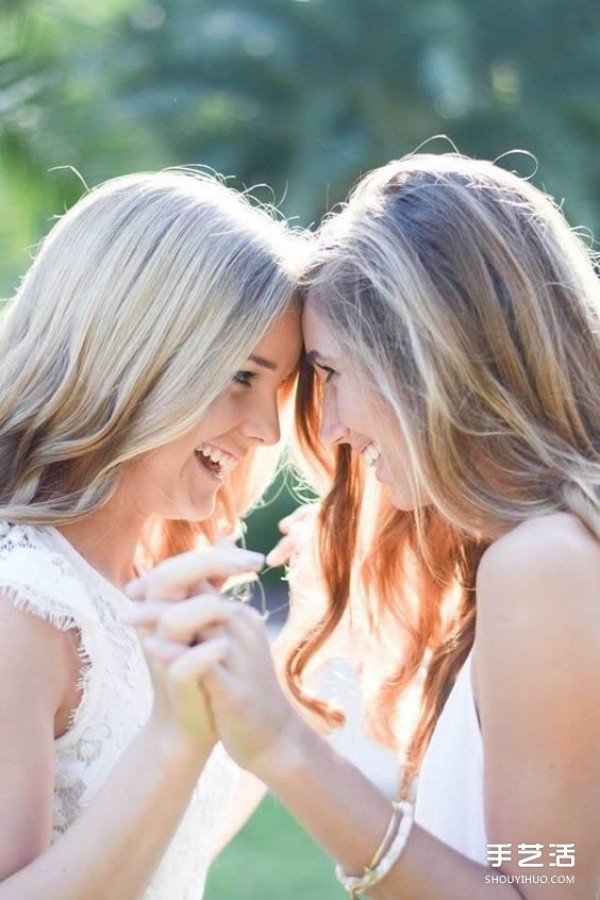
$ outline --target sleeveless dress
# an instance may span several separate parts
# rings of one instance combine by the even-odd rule
[[[485,821],[484,816],[483,745],[471,681],[472,650],[459,673],[436,725],[422,762],[416,788],[415,821],[447,845],[476,862],[487,866]]]
[[[12,525],[0,521],[0,588],[23,610],[39,616],[60,629],[76,628],[80,635],[81,677],[82,697],[66,732],[55,741],[55,774],[52,843],[60,839],[105,782],[122,752],[144,725],[151,711],[152,687],[149,673],[135,629],[119,622],[118,615],[133,603],[84,559],[59,531],[49,526]],[[146,900],[201,900],[213,845],[225,822],[239,771],[219,744],[207,762],[183,818],[144,896]]]

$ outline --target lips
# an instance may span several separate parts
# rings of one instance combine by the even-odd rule
[[[221,481],[233,469],[238,459],[233,455],[222,449],[207,443],[202,443],[195,451],[197,457],[200,463],[207,472],[209,474]]]
[[[233,455],[222,449],[207,443],[203,443],[194,451],[203,458],[215,464],[222,471],[226,473],[230,472],[237,462],[237,458]]]

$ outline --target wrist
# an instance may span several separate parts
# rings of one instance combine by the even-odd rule
[[[297,773],[300,776],[310,757],[311,740],[315,739],[316,735],[314,731],[304,720],[301,716],[294,712],[287,725],[273,744],[257,758],[252,768],[252,773],[259,778],[272,790],[278,794],[278,785],[289,783]]]
[[[160,757],[162,764],[191,767],[198,766],[202,767],[215,746],[216,741],[207,737],[196,737],[180,728],[170,726],[155,720],[151,716],[146,725],[144,731],[144,739],[150,746],[153,753]]]

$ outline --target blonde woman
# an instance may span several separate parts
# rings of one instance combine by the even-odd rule
[[[285,227],[213,178],[178,171],[121,177],[91,191],[52,228],[2,322],[0,337],[0,777],[0,899],[65,900],[148,897],[157,900],[200,898],[208,864],[229,814],[236,769],[216,744],[201,696],[171,689],[160,665],[150,675],[136,632],[118,619],[132,604],[121,588],[146,565],[159,562],[158,573],[169,574],[168,556],[187,549],[204,589],[259,566],[263,556],[214,543],[218,536],[235,534],[241,516],[271,478],[280,440],[280,417],[292,396],[301,344],[300,313],[292,297],[291,243]],[[198,723],[193,734],[180,723],[183,714]]]
[[[378,684],[369,709],[370,726],[394,748],[407,743],[402,700],[416,690],[421,696],[420,712],[406,749],[403,797],[393,804],[304,724],[277,686],[261,623],[247,611],[202,597],[153,614],[159,625],[153,652],[170,663],[174,682],[191,684],[200,672],[218,730],[231,754],[272,788],[338,863],[337,874],[350,896],[429,900],[590,898],[600,896],[600,703],[600,289],[589,252],[552,202],[534,187],[492,164],[451,155],[416,155],[384,167],[363,178],[344,208],[321,229],[320,250],[305,280],[304,342],[313,368],[301,381],[298,413],[305,449],[334,479],[321,509],[321,564],[328,595],[327,612],[296,642],[287,670],[295,697],[335,723],[335,714],[304,694],[301,681],[309,665],[345,626],[366,682]],[[217,622],[221,635],[182,652],[179,642]],[[374,502],[372,475],[383,492],[375,520],[360,514]],[[418,773],[414,808],[409,779]]]

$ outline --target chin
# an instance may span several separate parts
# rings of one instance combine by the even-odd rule
[[[214,499],[203,504],[198,504],[194,506],[193,511],[189,517],[189,521],[200,522],[207,520],[212,516],[215,510],[215,504]]]
[[[414,497],[398,489],[388,486],[389,493],[391,501],[394,507],[400,511],[407,512],[413,512],[422,505],[416,501]]]
[[[190,501],[188,503],[174,506],[164,518],[177,521],[184,521],[192,523],[198,523],[209,519],[214,512],[215,508],[215,495],[196,502]]]
[[[405,512],[415,512],[418,510],[423,510],[432,505],[431,502],[427,502],[419,500],[415,500],[413,497],[409,498],[406,496],[398,497],[392,493],[391,496],[391,500],[394,507],[400,511]]]
[[[414,502],[410,502],[405,499],[400,500],[396,499],[396,497],[392,495],[391,500],[394,507],[398,510],[404,512],[414,512],[418,506]]]

